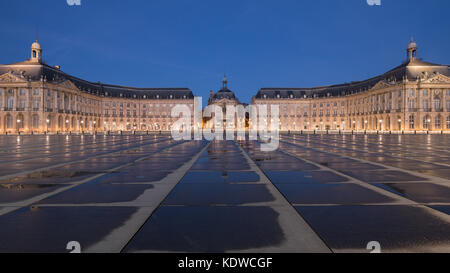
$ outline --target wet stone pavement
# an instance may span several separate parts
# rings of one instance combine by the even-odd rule
[[[175,141],[168,135],[147,135],[139,136],[0,136],[0,252],[70,252],[65,247],[69,241],[79,241],[83,252],[360,252],[367,253],[366,245],[372,241],[380,242],[382,252],[450,252],[450,153],[449,136],[441,135],[281,135],[279,150],[272,152],[262,152],[258,141]]]

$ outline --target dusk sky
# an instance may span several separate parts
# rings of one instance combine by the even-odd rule
[[[0,2],[1,17],[0,22],[0,63],[5,64],[21,61],[29,57],[31,44],[38,34],[43,50],[44,60],[50,65],[60,65],[64,72],[90,81],[140,87],[188,87],[198,96],[208,97],[211,89],[215,91],[220,90],[222,78],[225,72],[229,79],[229,86],[242,102],[250,102],[251,98],[261,87],[306,87],[334,84],[360,80],[375,76],[395,67],[406,59],[405,49],[412,35],[419,46],[419,57],[431,62],[450,64],[450,21],[448,17],[450,0],[381,0],[381,6],[369,6],[365,0],[283,0],[279,1],[255,0],[182,0],[178,1],[160,0],[128,0],[82,0],[82,6],[69,6],[65,0],[16,0]]]

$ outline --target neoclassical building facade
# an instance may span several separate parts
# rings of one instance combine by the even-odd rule
[[[62,72],[59,66],[50,66],[42,60],[42,48],[37,41],[31,46],[31,58],[23,62],[0,66],[0,133],[73,133],[107,131],[169,131],[178,118],[171,118],[171,109],[178,104],[188,105],[193,114],[195,105],[193,92],[187,88],[135,88],[86,81]],[[280,110],[280,130],[285,131],[321,130],[394,131],[450,131],[450,75],[449,66],[425,62],[418,58],[418,46],[412,40],[407,47],[407,60],[397,67],[379,76],[367,80],[345,84],[311,88],[262,88],[252,99],[252,105],[278,105]],[[215,93],[211,92],[208,105],[216,105],[224,111],[227,105],[239,105],[245,107],[228,88],[226,76],[222,83],[222,89]],[[203,127],[210,128],[214,126],[212,118],[203,118]],[[248,112],[243,121],[235,120],[233,126],[239,122],[245,122],[245,127],[249,128]],[[271,120],[262,115],[259,119],[265,119],[269,125]],[[230,126],[224,118],[223,129]]]
[[[225,75],[222,81],[222,88],[215,93],[211,89],[210,96],[208,100],[208,106],[217,106],[222,112],[222,116],[221,127],[225,130],[235,130],[238,128],[246,128],[246,117],[245,113],[242,118],[236,113],[237,109],[232,113],[234,117],[231,121],[227,119],[227,106],[241,106],[244,111],[247,104],[241,103],[235,95],[235,93],[228,88],[228,81]],[[218,122],[212,117],[216,114],[213,113],[205,115],[208,116],[203,118],[203,128],[209,128],[209,129],[218,127],[214,122],[214,121]]]
[[[417,44],[411,40],[407,48],[407,60],[399,66],[379,76],[367,80],[338,85],[310,88],[262,88],[252,100],[252,104],[280,105],[280,129],[284,131],[317,130],[350,130],[403,131],[450,131],[450,75],[449,66],[430,63],[420,60],[417,55],[418,49]]]
[[[171,108],[178,104],[184,104],[194,109],[194,97],[192,91],[186,88],[135,88],[89,82],[75,77],[62,72],[59,66],[50,66],[42,60],[42,48],[37,41],[32,44],[31,51],[31,58],[23,62],[6,65],[0,65],[0,133],[55,133],[111,131],[168,131],[177,119],[171,117]]]

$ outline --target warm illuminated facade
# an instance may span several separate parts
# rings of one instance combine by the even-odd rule
[[[195,100],[192,91],[186,88],[141,88],[125,87],[85,81],[62,72],[58,66],[52,67],[42,61],[42,49],[38,42],[34,42],[31,49],[31,58],[24,62],[7,65],[0,65],[0,133],[73,133],[105,131],[169,131],[178,118],[171,118],[171,109],[178,104],[187,104],[193,113]],[[280,127],[281,131],[323,130],[392,131],[450,131],[450,75],[449,66],[429,63],[417,58],[417,44],[412,42],[408,45],[406,62],[382,75],[363,81],[346,84],[312,88],[262,88],[252,100],[252,105],[280,105]],[[243,105],[227,87],[227,80],[225,76],[222,89],[215,93],[211,92],[208,104],[219,106],[224,114],[223,127],[235,126],[239,121],[248,124],[248,113],[245,120],[237,120],[228,125],[225,119],[225,105]],[[211,118],[203,118],[203,126],[210,129],[214,126]]]
[[[186,104],[193,109],[194,105],[194,97],[191,90],[184,88],[135,88],[110,85],[85,81],[62,72],[58,66],[52,67],[42,61],[42,48],[36,40],[31,49],[31,58],[24,62],[7,65],[0,65],[0,133],[37,133],[50,132],[71,133],[106,131],[168,131],[177,119],[171,117],[171,108],[178,104]]]
[[[245,128],[246,117],[239,117],[234,111],[234,118],[231,122],[227,120],[227,106],[242,106],[243,111],[247,105],[239,102],[234,93],[234,92],[228,89],[228,81],[225,75],[222,81],[222,88],[216,93],[210,90],[210,96],[208,102],[208,106],[216,106],[221,109],[222,113],[222,120],[221,125],[214,124],[214,113],[207,117],[203,119],[203,128],[216,128],[220,126],[225,130],[236,130],[236,128]]]
[[[252,104],[273,104],[280,105],[280,118],[281,130],[286,131],[315,130],[352,130],[395,131],[450,131],[450,73],[448,65],[441,65],[425,62],[417,58],[417,46],[415,42],[411,42],[407,49],[407,61],[401,65],[386,73],[368,80],[346,84],[313,88],[262,88],[252,100]]]

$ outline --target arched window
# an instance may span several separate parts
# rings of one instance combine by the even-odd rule
[[[409,127],[410,129],[414,129],[415,127],[415,120],[413,115],[410,115],[409,118]]]
[[[7,115],[6,118],[6,128],[8,129],[12,129],[13,127],[13,120],[11,115]]]
[[[25,123],[23,115],[18,115],[17,118],[17,128],[22,129],[24,128],[24,123]]]
[[[39,127],[39,119],[38,115],[33,115],[32,124],[33,124],[33,128],[36,129]]]
[[[63,120],[61,116],[59,117],[58,118],[58,129],[62,129],[63,127]]]
[[[435,119],[435,129],[441,129],[441,117],[439,114]]]
[[[423,121],[423,129],[427,129],[425,130],[429,129],[429,126],[430,120],[429,116],[424,116]]]

